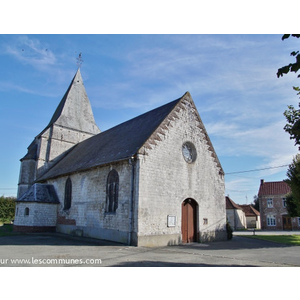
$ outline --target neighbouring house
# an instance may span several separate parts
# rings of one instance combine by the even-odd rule
[[[237,205],[232,199],[227,196],[225,197],[226,205],[226,213],[227,221],[233,230],[237,230],[246,229],[247,227],[246,217],[244,212],[241,206]]]
[[[262,178],[260,185],[258,194],[261,219],[261,226],[263,230],[300,230],[300,217],[291,218],[288,214],[286,207],[286,195],[291,192],[290,188],[287,183],[283,181],[271,182],[265,182]]]
[[[245,214],[246,220],[247,229],[261,229],[260,212],[259,212],[251,205],[239,205],[242,209]]]
[[[155,246],[226,239],[226,213],[224,199],[225,186],[223,170],[200,116],[189,92],[177,99],[103,132],[96,125],[90,103],[85,90],[79,68],[71,83],[48,124],[34,139],[28,148],[27,153],[21,160],[17,205],[14,226],[14,230],[31,232],[51,230],[63,233],[109,240],[139,246]]]

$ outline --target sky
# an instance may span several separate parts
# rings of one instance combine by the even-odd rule
[[[290,74],[278,79],[276,75],[277,69],[293,61],[288,53],[298,49],[299,41],[293,37],[282,42],[280,34],[133,34],[110,34],[64,35],[39,34],[35,35],[0,34],[0,57],[1,61],[0,84],[0,133],[1,137],[0,158],[0,195],[16,196],[20,164],[20,159],[27,153],[27,148],[37,134],[47,125],[77,70],[77,56],[82,53],[81,71],[86,90],[91,103],[96,123],[102,131],[180,97],[187,91],[190,92],[225,172],[225,194],[238,204],[250,204],[258,191],[261,178],[267,181],[279,181],[286,178],[287,167],[298,150],[283,128],[286,122],[283,113],[288,105],[297,105],[299,99],[292,87],[298,84],[296,74]]]

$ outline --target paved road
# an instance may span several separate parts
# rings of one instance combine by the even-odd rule
[[[60,234],[30,234],[22,235],[0,237],[0,267],[13,267],[64,266],[105,267],[109,266],[126,267],[221,267],[255,266],[268,267],[277,267],[300,266],[300,246],[288,246],[272,242],[251,239],[246,237],[234,236],[231,241],[218,242],[203,244],[197,243],[173,246],[155,248],[135,247],[109,242],[90,239],[72,237]]]

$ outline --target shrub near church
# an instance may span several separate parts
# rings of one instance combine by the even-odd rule
[[[7,197],[1,196],[0,199],[0,222],[3,223],[11,222],[14,218],[15,210],[15,198],[13,197]]]

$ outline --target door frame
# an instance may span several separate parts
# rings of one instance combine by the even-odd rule
[[[186,198],[181,204],[181,231],[182,243],[185,243],[198,242],[198,205],[197,201],[191,198]]]
[[[282,215],[282,229],[285,230],[292,230],[292,218],[287,215]],[[285,225],[289,223],[290,225],[291,226],[287,228],[286,229],[284,225]],[[284,223],[284,219],[287,221],[285,222]],[[289,222],[287,222],[288,221],[289,219]]]

